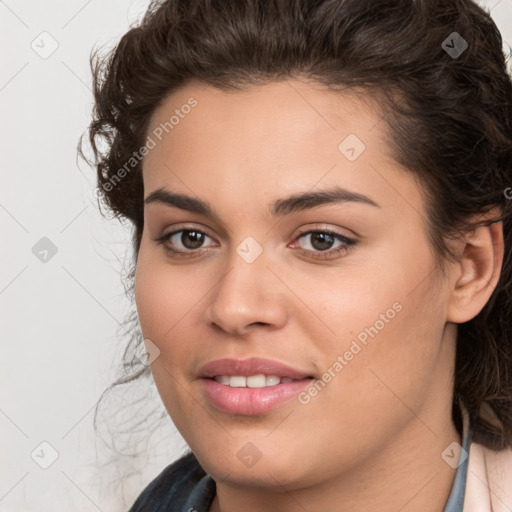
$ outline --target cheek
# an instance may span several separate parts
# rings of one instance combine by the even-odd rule
[[[417,404],[422,389],[428,389],[428,380],[432,379],[442,340],[445,321],[445,299],[442,285],[427,247],[421,241],[402,248],[400,253],[394,251],[382,252],[371,264],[348,269],[338,276],[333,275],[323,293],[308,293],[308,303],[321,319],[309,322],[309,329],[320,371],[325,371],[326,380],[330,379],[330,374],[334,374],[331,399],[342,402],[354,410],[385,407],[395,400],[392,390],[404,398],[408,396]],[[323,324],[329,326],[329,333]]]
[[[353,411],[350,415],[340,413],[340,420],[351,424],[351,431],[362,433],[376,423],[390,427],[393,422],[398,425],[400,421],[405,421],[411,410],[419,410],[424,402],[440,368],[439,361],[443,337],[444,324],[440,289],[426,281],[409,294],[411,288],[401,285],[389,288],[390,293],[385,293],[382,286],[378,295],[374,295],[372,301],[364,301],[364,293],[354,297],[354,304],[344,304],[347,322],[339,320],[335,328],[339,334],[335,343],[329,346],[330,357],[324,360],[326,370],[330,369],[336,375],[321,407],[328,407],[331,401],[340,405],[340,411]],[[402,418],[390,419],[390,410],[400,411]]]
[[[193,356],[191,344],[186,342],[183,331],[188,323],[200,298],[200,291],[191,286],[190,279],[177,268],[172,269],[161,256],[155,256],[141,247],[139,254],[135,279],[135,302],[142,332],[145,339],[149,339],[160,351],[158,356],[151,365],[151,370],[158,390],[166,407],[173,407],[175,393],[170,391],[180,384],[176,380],[179,373],[175,369],[184,367],[184,363]]]
[[[148,249],[143,240],[139,254],[135,278],[135,300],[142,331],[146,338],[163,341],[173,335],[173,331],[179,324],[180,320],[188,314],[200,300],[202,289],[195,284],[196,280],[190,275],[190,271],[183,266],[170,266],[160,252],[162,248]]]
[[[183,405],[180,401],[180,381],[182,377],[175,369],[183,366],[183,362],[190,358],[193,347],[186,343],[179,343],[183,338],[183,329],[188,320],[188,316],[199,299],[198,295],[199,291],[190,286],[189,278],[177,269],[172,269],[161,256],[155,255],[153,251],[147,250],[142,242],[138,258],[135,280],[135,302],[142,332],[145,339],[150,339],[158,348],[160,352],[158,357],[151,363],[151,370],[155,383],[163,403],[172,419],[179,424],[180,418],[175,416],[175,411],[181,409]]]
[[[383,293],[359,305],[356,299],[364,299],[364,293],[353,297],[355,302],[340,300],[340,315],[337,322],[332,324],[337,335],[328,343],[315,340],[316,352],[321,362],[318,366],[323,373],[314,391],[308,396],[303,395],[299,411],[294,417],[298,429],[302,431],[323,432],[322,436],[304,440],[303,451],[313,454],[325,448],[327,438],[330,451],[325,457],[323,464],[335,468],[340,459],[353,463],[371,454],[375,447],[390,442],[414,414],[421,415],[422,408],[439,377],[438,373],[442,325],[432,325],[432,293],[427,284],[408,296],[396,290],[388,295]]]

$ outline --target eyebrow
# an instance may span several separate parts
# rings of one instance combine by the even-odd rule
[[[321,205],[343,203],[351,202],[364,204],[379,208],[381,207],[370,198],[362,194],[349,191],[340,187],[334,187],[329,189],[313,192],[298,193],[285,198],[279,199],[270,205],[270,213],[274,216],[283,216],[292,213],[307,210]],[[212,217],[218,217],[211,205],[207,202],[184,194],[172,192],[164,188],[159,188],[148,195],[144,202],[145,204],[158,203],[167,205],[199,214]]]

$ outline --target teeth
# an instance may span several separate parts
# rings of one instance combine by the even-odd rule
[[[241,387],[258,388],[279,385],[277,384],[291,382],[294,380],[293,379],[287,378],[281,378],[277,376],[258,374],[246,377],[244,376],[215,376],[213,379],[222,384],[233,387]]]
[[[266,379],[266,385],[269,386],[275,385],[279,384],[281,380],[279,377],[275,376],[267,376]]]
[[[247,387],[254,388],[258,388],[265,387],[266,385],[266,379],[265,375],[255,375],[247,377]]]
[[[216,376],[215,379],[216,381],[225,385],[230,385],[230,377],[228,376]]]
[[[231,376],[230,379],[229,385],[232,387],[246,387],[247,385],[247,378],[244,376]]]

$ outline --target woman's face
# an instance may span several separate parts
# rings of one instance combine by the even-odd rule
[[[136,302],[144,337],[149,340],[149,352],[159,353],[151,366],[156,385],[171,418],[207,472],[218,481],[259,487],[310,486],[342,474],[348,475],[372,461],[372,468],[384,467],[391,453],[400,453],[404,462],[419,439],[425,449],[434,448],[451,409],[455,330],[446,320],[450,284],[439,275],[427,238],[425,207],[421,189],[411,175],[392,160],[385,138],[385,123],[369,103],[350,95],[335,94],[296,80],[255,87],[247,91],[225,92],[196,82],[169,96],[152,117],[143,172],[145,203],[144,226],[136,273]],[[190,197],[178,202],[171,194]],[[169,234],[163,244],[155,241]]]

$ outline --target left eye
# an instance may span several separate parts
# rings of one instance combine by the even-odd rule
[[[355,241],[338,233],[330,231],[320,231],[308,231],[300,234],[297,238],[297,240],[307,239],[309,236],[309,242],[305,244],[307,246],[301,246],[302,249],[309,250],[316,252],[322,252],[333,248],[333,245],[337,241],[339,242],[338,246],[335,246],[334,249],[338,249],[340,246],[347,247],[354,244]]]

